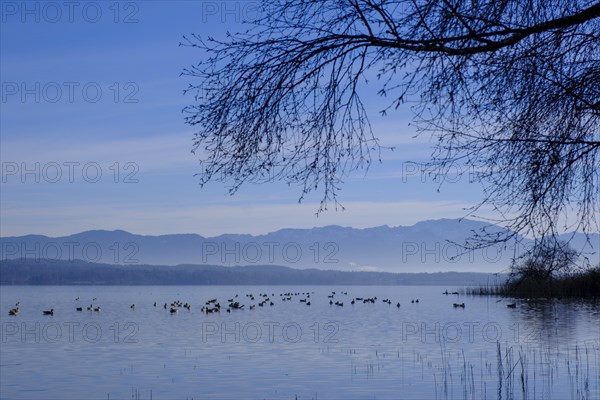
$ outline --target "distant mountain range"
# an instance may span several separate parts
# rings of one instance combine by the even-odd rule
[[[120,230],[110,231],[96,230],[55,238],[39,235],[0,238],[2,261],[27,258],[38,260],[81,260],[100,263],[127,265],[159,265],[202,264],[230,266],[285,266],[300,269],[314,268],[327,270],[377,272],[431,272],[448,271],[493,273],[506,270],[514,253],[514,248],[496,246],[461,255],[460,244],[486,226],[488,231],[503,229],[486,223],[465,219],[441,219],[424,221],[411,226],[383,226],[361,229],[337,226],[328,226],[309,229],[284,229],[263,235],[226,234],[214,237],[205,237],[195,234],[181,234],[152,236],[138,235]],[[594,254],[588,257],[596,264],[600,259],[600,234],[592,234],[588,243],[582,233],[567,234],[574,248]],[[523,240],[521,246],[527,246],[531,241]]]

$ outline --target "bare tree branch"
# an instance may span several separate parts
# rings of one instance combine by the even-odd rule
[[[201,159],[204,171],[198,176],[202,185],[213,180],[232,181],[232,194],[245,182],[261,182],[275,178],[302,187],[301,201],[309,191],[323,190],[320,212],[333,202],[337,206],[337,192],[345,177],[356,169],[368,169],[374,157],[380,160],[380,146],[360,95],[369,77],[376,73],[380,96],[394,95],[382,114],[409,101],[414,102],[415,121],[420,132],[435,135],[438,144],[430,166],[442,175],[458,163],[484,185],[484,199],[469,212],[474,216],[484,205],[497,211],[501,223],[516,234],[544,238],[569,228],[598,233],[600,210],[600,2],[585,0],[530,1],[504,0],[278,0],[265,2],[262,17],[252,22],[253,29],[220,40],[192,35],[181,44],[200,50],[207,58],[182,72],[195,82],[187,90],[196,93],[195,103],[185,108],[186,122],[199,128],[193,147]],[[474,236],[470,248],[511,237],[501,238],[496,234]]]

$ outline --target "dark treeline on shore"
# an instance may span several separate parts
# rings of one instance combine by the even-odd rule
[[[467,272],[411,273],[368,272],[309,269],[297,269],[273,265],[255,265],[230,267],[210,265],[188,265],[168,266],[146,265],[123,265],[92,263],[79,260],[63,261],[36,259],[8,259],[0,263],[0,284],[9,285],[276,285],[280,284],[311,285],[483,285],[498,282],[500,278],[494,274]]]
[[[557,297],[588,298],[600,298],[600,265],[584,271],[567,274],[559,277],[551,278],[524,276],[519,276],[508,280],[504,283],[500,285],[494,285],[476,288],[471,288],[466,290],[467,294],[478,295],[493,295],[522,298]]]

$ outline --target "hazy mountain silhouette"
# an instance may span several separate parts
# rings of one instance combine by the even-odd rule
[[[78,259],[94,262],[129,265],[144,264],[176,265],[180,264],[245,265],[279,265],[302,269],[311,268],[346,271],[416,272],[461,271],[498,272],[506,269],[514,253],[513,248],[496,246],[462,255],[460,247],[454,243],[462,243],[475,232],[490,224],[471,220],[441,219],[424,221],[410,226],[390,227],[386,225],[364,229],[336,226],[328,226],[309,229],[284,229],[263,235],[226,234],[214,237],[205,237],[195,234],[177,234],[154,236],[137,235],[121,230],[110,231],[96,230],[55,238],[38,235],[0,238],[2,260],[22,258],[73,260]],[[589,257],[595,262],[599,261],[600,234],[591,235],[590,240],[593,248],[587,245],[583,233],[574,233],[572,244],[576,249],[597,253]],[[503,229],[493,226],[487,231]]]

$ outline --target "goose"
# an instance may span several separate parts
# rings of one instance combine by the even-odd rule
[[[52,309],[51,309],[48,311],[43,311],[43,315],[53,315],[54,313],[53,307]]]

